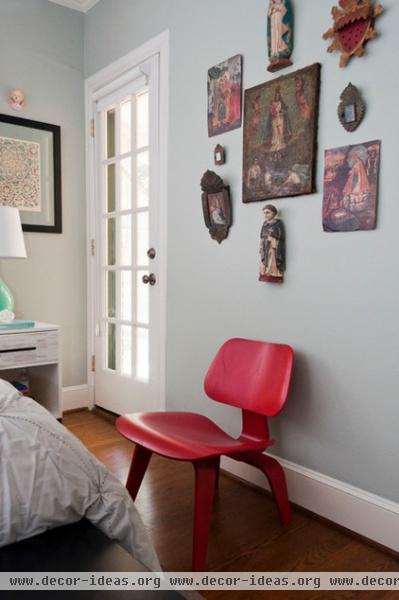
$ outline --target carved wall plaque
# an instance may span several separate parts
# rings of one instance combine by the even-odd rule
[[[365,53],[364,46],[368,40],[372,40],[378,35],[374,28],[375,18],[379,16],[384,10],[381,4],[375,5],[373,0],[339,0],[339,4],[340,8],[334,6],[331,11],[333,16],[334,24],[323,36],[323,39],[334,39],[333,43],[328,47],[327,51],[332,52],[336,50],[341,52],[340,67],[345,67],[352,56],[362,57]]]

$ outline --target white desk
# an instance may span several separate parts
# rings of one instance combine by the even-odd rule
[[[34,396],[35,400],[46,408],[57,418],[62,418],[61,397],[60,331],[59,326],[36,322],[35,327],[23,329],[0,330],[0,378],[8,380],[18,379],[18,373],[25,368],[29,377],[30,393]]]

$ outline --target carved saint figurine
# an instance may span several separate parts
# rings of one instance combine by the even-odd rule
[[[292,65],[290,58],[293,48],[293,14],[290,0],[270,0],[268,14],[268,46],[270,63],[268,67],[269,71],[273,72]]]
[[[283,283],[285,267],[285,236],[284,227],[282,221],[277,218],[278,210],[272,205],[267,205],[263,207],[264,221],[261,231],[260,238],[260,266],[259,281],[278,283]]]

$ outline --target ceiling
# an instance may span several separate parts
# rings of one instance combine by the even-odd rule
[[[48,0],[51,2],[77,10],[82,12],[86,12],[96,4],[100,0]]]

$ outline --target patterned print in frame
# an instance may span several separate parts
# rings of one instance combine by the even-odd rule
[[[245,93],[244,127],[243,186],[243,203],[283,197],[307,194],[315,192],[315,162],[320,80],[320,64],[316,64],[249,89]]]
[[[0,204],[5,204],[26,211],[41,211],[40,161],[40,144],[30,141],[26,141],[0,136]]]
[[[372,141],[366,143],[332,149],[325,152],[324,186],[323,205],[323,229],[327,232],[341,232],[376,229],[376,220],[381,141]]]

